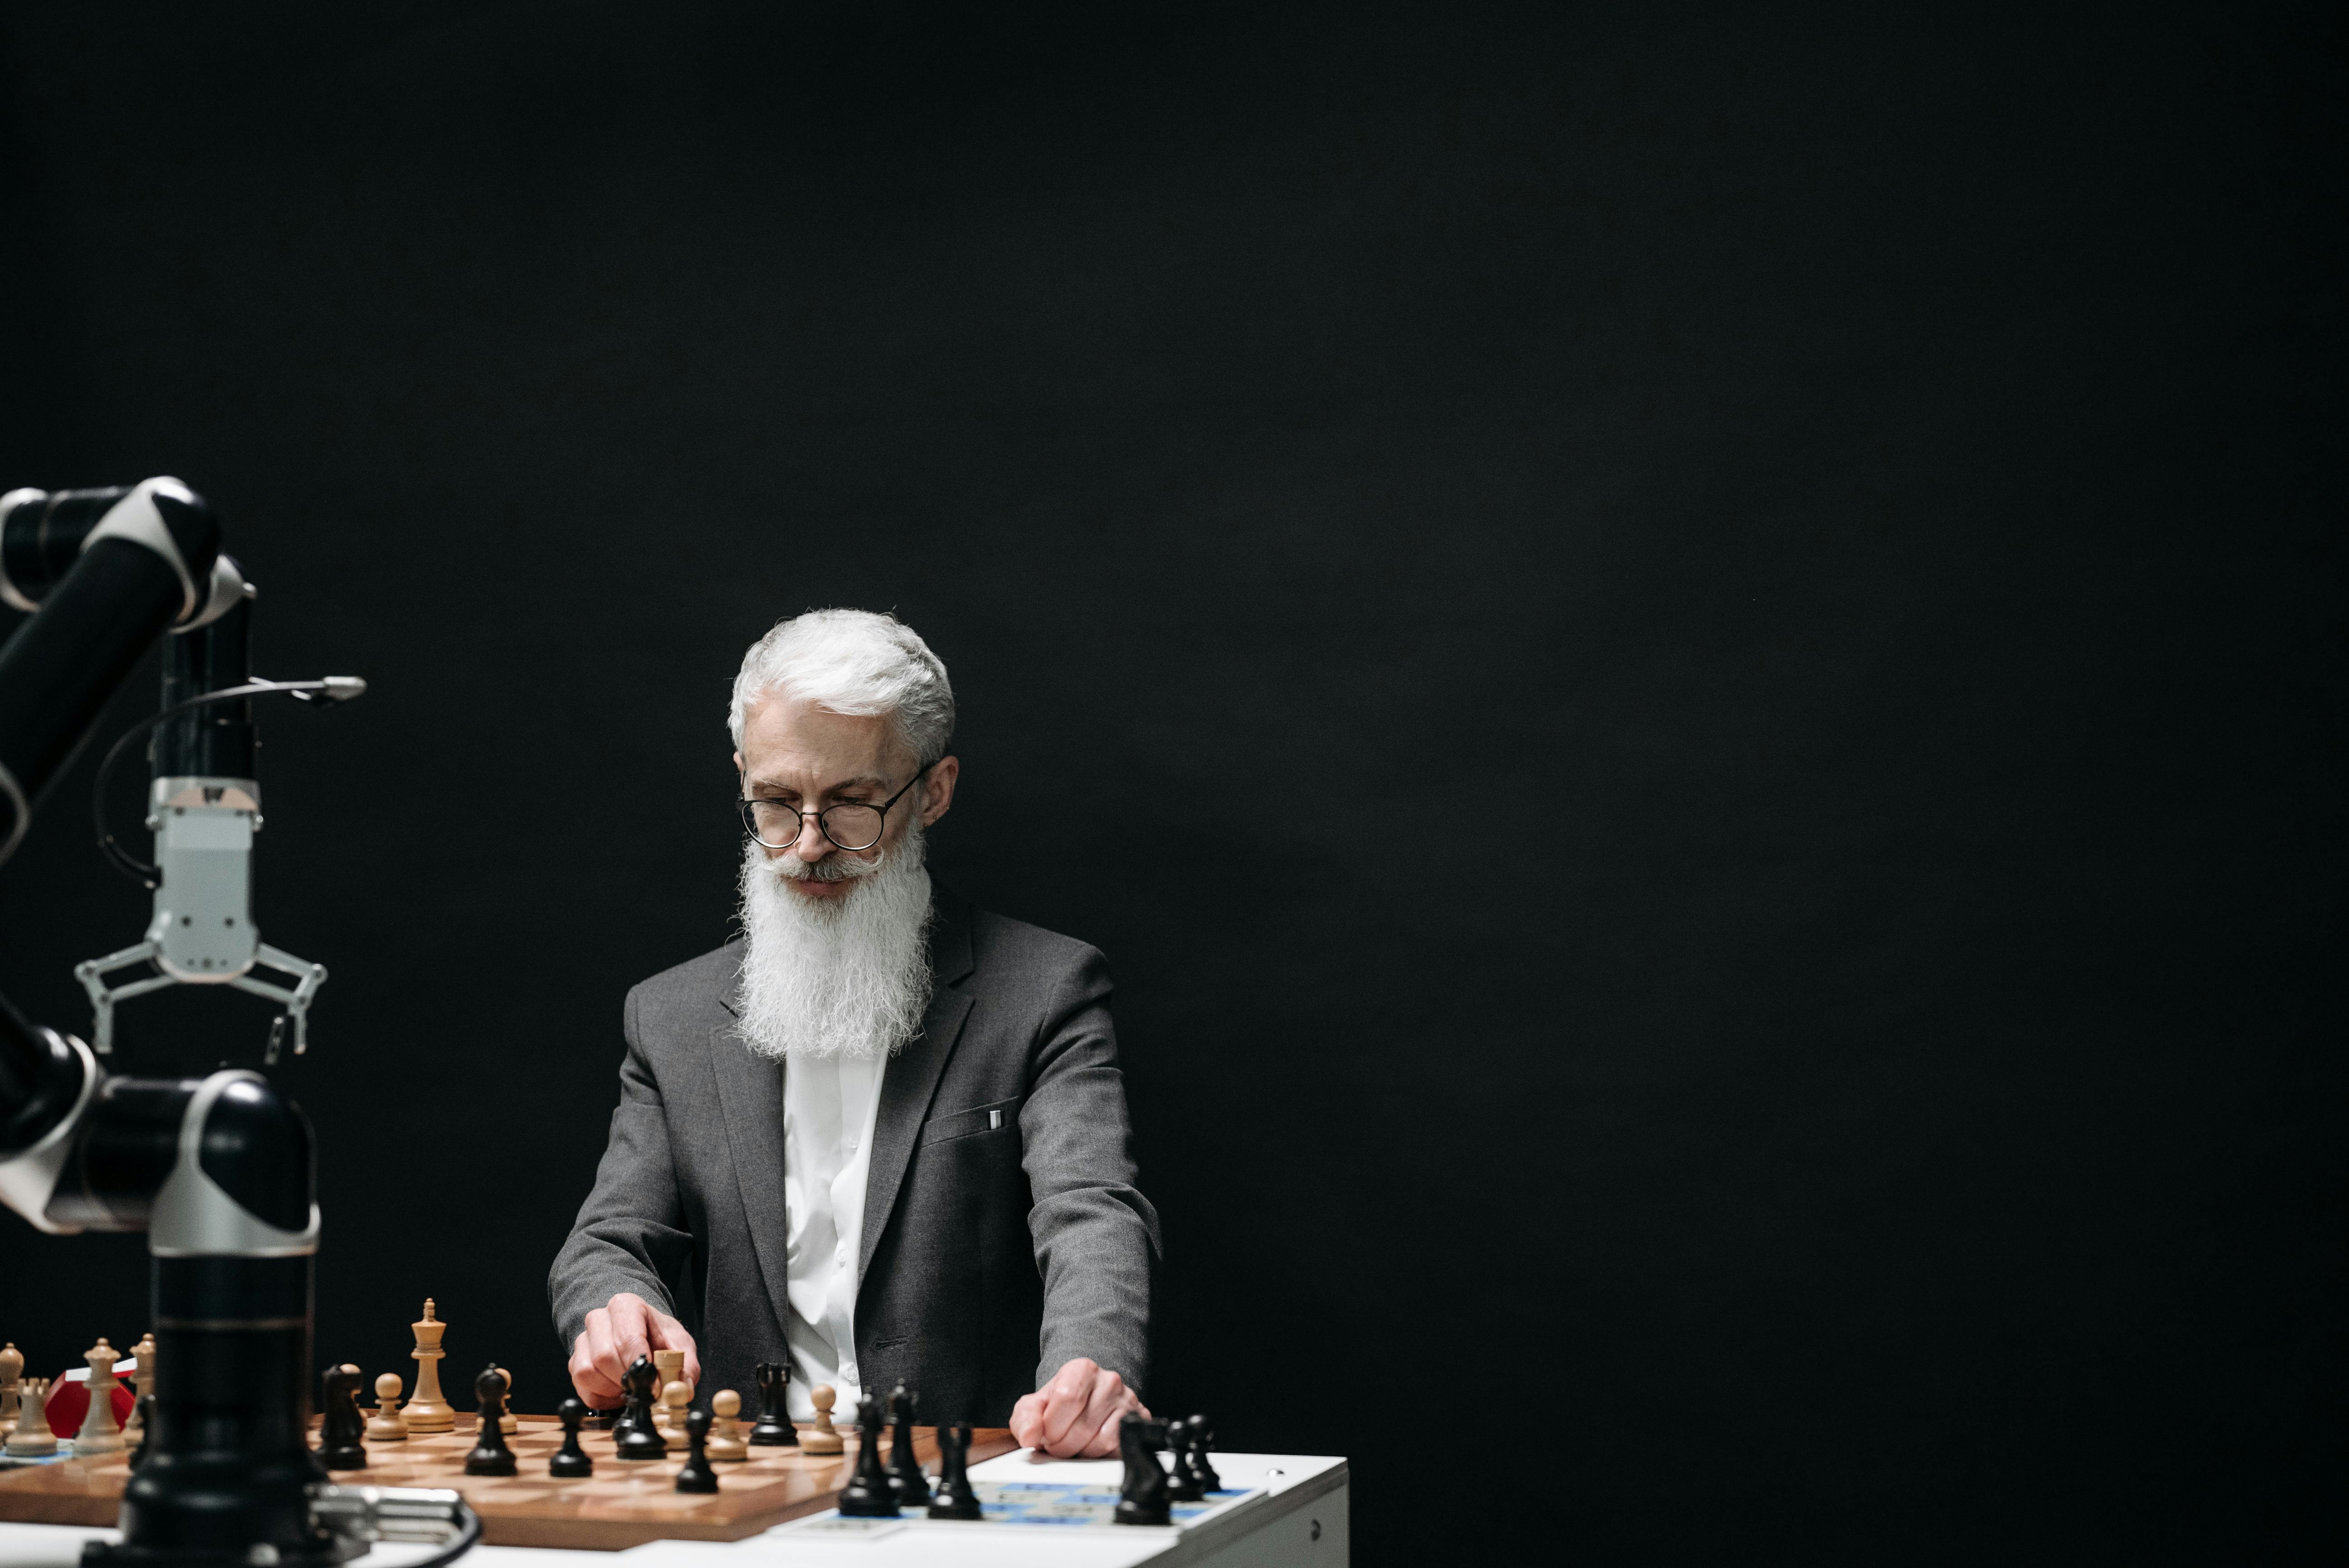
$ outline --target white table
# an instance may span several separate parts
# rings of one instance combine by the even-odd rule
[[[1349,1470],[1341,1458],[1216,1452],[1212,1458],[1226,1488],[1264,1492],[1186,1527],[1067,1528],[906,1520],[902,1527],[850,1537],[811,1527],[818,1521],[800,1521],[738,1542],[655,1542],[617,1553],[483,1545],[474,1548],[456,1568],[1123,1568],[1147,1563],[1154,1568],[1346,1568],[1350,1562]],[[76,1568],[85,1541],[114,1538],[113,1531],[67,1526],[0,1523],[0,1568]],[[1119,1485],[1123,1469],[1117,1461],[1042,1460],[1025,1449],[970,1467],[973,1479]],[[351,1568],[402,1568],[433,1554],[429,1546],[379,1545]]]

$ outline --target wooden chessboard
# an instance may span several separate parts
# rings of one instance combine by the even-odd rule
[[[747,1461],[713,1464],[720,1488],[716,1494],[680,1494],[673,1489],[683,1451],[657,1463],[619,1461],[609,1432],[588,1431],[582,1439],[596,1470],[589,1479],[561,1481],[546,1475],[546,1460],[562,1444],[561,1425],[552,1417],[523,1416],[510,1439],[519,1474],[507,1478],[466,1476],[462,1461],[474,1442],[475,1417],[460,1413],[455,1430],[392,1443],[368,1442],[368,1467],[332,1476],[342,1484],[448,1488],[460,1491],[483,1522],[484,1540],[491,1544],[617,1551],[657,1539],[737,1540],[833,1506],[853,1467],[858,1439],[845,1430],[846,1454],[818,1459],[794,1448],[752,1448]],[[0,1470],[0,1521],[112,1526],[129,1472],[127,1454],[86,1460],[68,1459]],[[1003,1429],[979,1429],[972,1434],[971,1462],[1012,1451],[1017,1446]],[[916,1428],[916,1452],[934,1475],[937,1459],[934,1429]]]

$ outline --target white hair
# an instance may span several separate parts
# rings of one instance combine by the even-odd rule
[[[780,622],[747,651],[732,691],[729,729],[739,750],[750,708],[771,692],[781,691],[832,712],[853,717],[888,715],[920,765],[934,763],[945,755],[955,726],[954,699],[945,666],[917,634],[890,614],[836,608],[812,611]]]

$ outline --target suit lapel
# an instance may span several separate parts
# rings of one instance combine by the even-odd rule
[[[720,998],[726,1009],[711,1028],[709,1058],[715,1075],[746,1224],[770,1301],[781,1326],[788,1297],[788,1221],[784,1193],[783,1064],[756,1056],[734,1032],[739,979]]]
[[[886,1066],[881,1090],[869,1162],[858,1264],[859,1289],[898,1194],[914,1144],[974,998],[957,986],[974,968],[968,921],[960,902],[939,895],[936,901],[938,922],[933,934],[934,991],[921,1034]]]

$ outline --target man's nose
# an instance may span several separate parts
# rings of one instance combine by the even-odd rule
[[[804,863],[813,864],[830,852],[833,847],[823,832],[816,817],[809,815],[801,817],[801,830],[793,847],[794,855]]]

